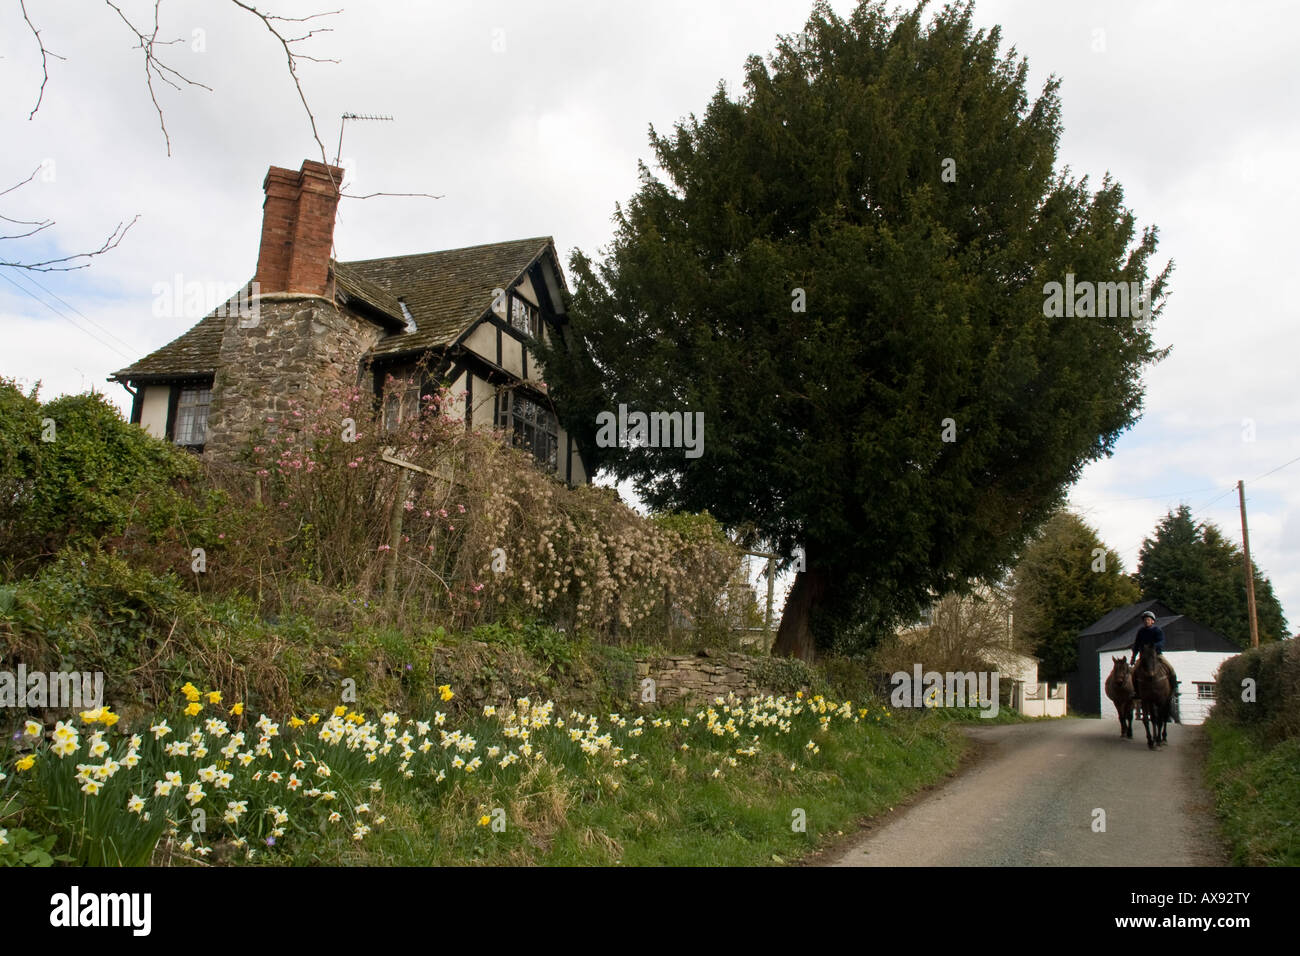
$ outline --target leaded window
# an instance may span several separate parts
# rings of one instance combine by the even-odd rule
[[[206,434],[211,398],[211,386],[181,388],[178,398],[173,431],[175,444],[185,446],[204,446],[206,439]]]
[[[537,307],[517,296],[512,296],[510,320],[511,326],[528,335],[535,337],[540,333],[540,316]]]
[[[526,397],[517,394],[511,397],[511,415],[512,444],[516,447],[529,451],[537,461],[551,473],[558,471],[558,424],[555,416],[549,409]]]

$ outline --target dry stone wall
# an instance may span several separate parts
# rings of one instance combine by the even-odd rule
[[[766,685],[762,675],[763,663],[769,659],[740,653],[707,651],[695,653],[636,659],[638,700],[644,701],[645,678],[653,680],[653,701],[663,707],[682,702],[691,705],[710,703],[717,697],[731,693],[741,698],[779,693]]]

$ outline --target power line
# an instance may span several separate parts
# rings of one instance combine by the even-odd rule
[[[1252,482],[1257,481],[1264,477],[1300,461],[1300,456],[1297,457],[1255,478],[1251,479]]]
[[[115,352],[128,360],[134,360],[135,356],[124,352],[111,343],[101,339],[89,330],[79,325],[65,314],[27,289],[15,282],[7,275],[0,271],[0,276],[21,292],[44,306],[57,316],[63,319],[80,331],[95,340],[98,344]]]
[[[90,318],[47,287],[43,286],[32,274],[20,273],[21,277],[40,288],[47,294],[89,323],[127,348],[134,354],[140,354],[140,350],[135,344],[125,341],[103,325]]]

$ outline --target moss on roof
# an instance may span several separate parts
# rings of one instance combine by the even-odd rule
[[[451,343],[491,308],[494,289],[507,288],[554,243],[548,236],[427,253],[333,264],[336,287],[344,299],[360,300],[389,320],[383,324],[391,331],[372,349],[373,356],[422,351]],[[233,297],[185,333],[131,365],[114,373],[109,380],[118,381],[216,373],[226,313],[238,297]],[[403,301],[417,325],[413,332],[404,331]]]

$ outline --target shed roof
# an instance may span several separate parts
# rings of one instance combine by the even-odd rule
[[[1218,632],[1184,615],[1176,614],[1157,619],[1155,624],[1165,632],[1165,653],[1187,651],[1238,654],[1242,649]],[[1126,629],[1112,640],[1098,648],[1098,654],[1130,650],[1140,627],[1135,626]]]
[[[1078,637],[1084,637],[1109,633],[1125,627],[1130,621],[1139,617],[1144,611],[1151,610],[1159,617],[1173,615],[1173,611],[1157,599],[1150,599],[1117,608],[1109,612],[1080,633]]]

